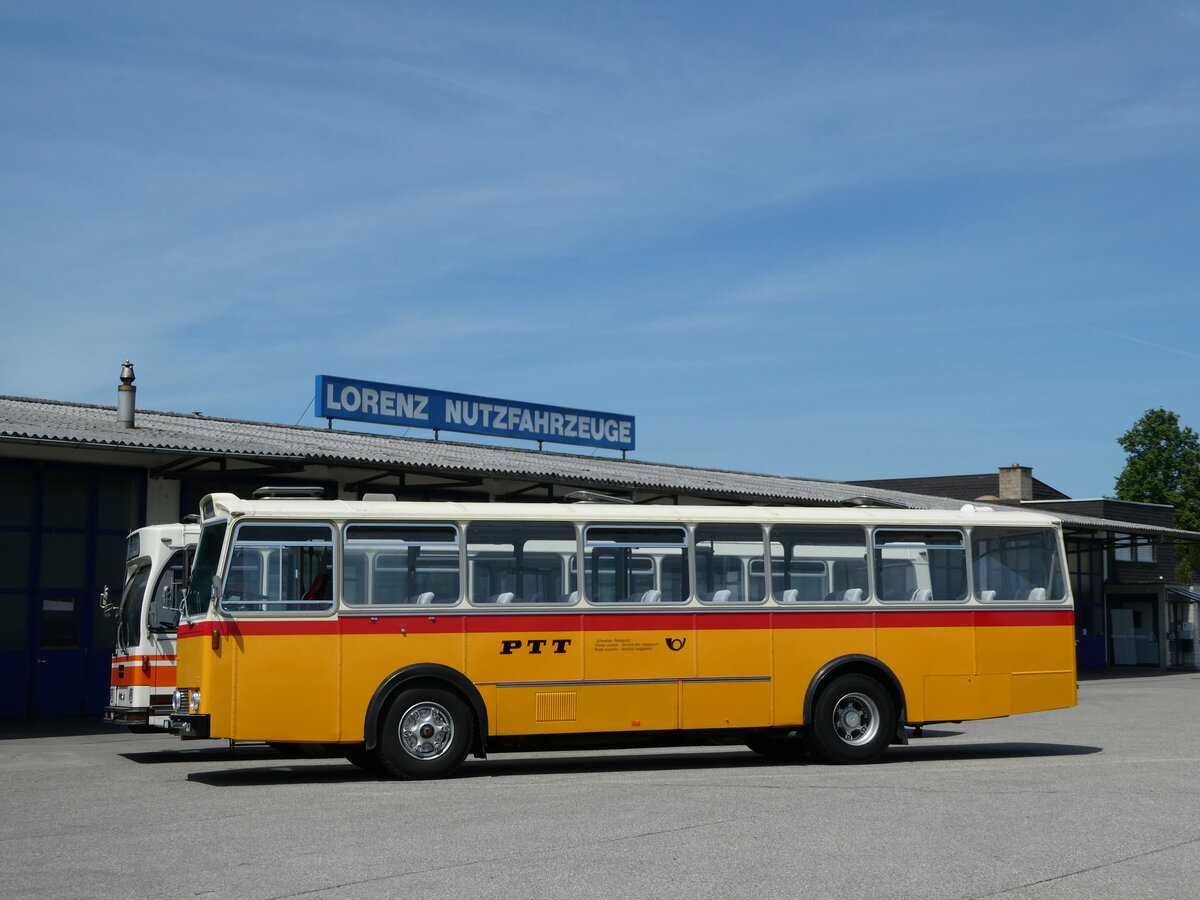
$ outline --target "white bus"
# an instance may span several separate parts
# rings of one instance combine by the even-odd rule
[[[188,574],[200,531],[199,523],[187,522],[143,527],[129,534],[127,543],[125,583],[119,603],[109,603],[106,586],[103,603],[106,613],[117,616],[118,624],[111,668],[109,705],[104,710],[104,722],[126,726],[136,733],[166,730],[175,683],[177,621]]]

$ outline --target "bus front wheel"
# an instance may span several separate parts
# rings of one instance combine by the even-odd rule
[[[405,779],[425,779],[445,777],[460,765],[466,755],[472,735],[472,718],[466,703],[455,693],[441,688],[429,687],[404,690],[393,701],[385,718],[378,747],[379,760],[392,774]]]
[[[811,727],[811,743],[817,754],[827,762],[837,764],[865,763],[875,761],[884,753],[896,728],[896,706],[888,690],[876,679],[864,674],[846,674],[835,679],[821,690],[814,706]]]

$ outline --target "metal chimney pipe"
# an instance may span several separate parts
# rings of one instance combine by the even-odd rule
[[[133,384],[135,377],[133,367],[130,361],[126,360],[122,368],[120,378],[121,383],[118,388],[117,407],[117,423],[120,427],[129,428],[134,428],[134,420],[136,393],[136,388]]]

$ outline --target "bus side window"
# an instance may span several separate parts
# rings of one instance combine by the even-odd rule
[[[772,594],[778,603],[860,602],[867,599],[869,593],[866,561],[867,547],[865,530],[860,526],[778,525],[770,527],[769,539]]]
[[[973,529],[971,535],[975,589],[982,601],[1029,602],[1060,601],[1065,599],[1066,592],[1055,532],[1048,529],[1009,529],[988,527]]]
[[[180,549],[174,552],[160,576],[155,588],[150,609],[150,629],[158,631],[171,631],[177,627],[185,586],[184,578],[186,550]]]
[[[588,600],[593,603],[686,603],[690,593],[687,559],[688,546],[686,529],[681,526],[590,525],[585,527],[585,560],[584,587]]]
[[[468,526],[466,543],[470,570],[470,598],[472,603],[500,605],[542,603],[565,604],[576,602],[578,595],[570,580],[570,563],[574,560],[577,544],[574,525],[568,523],[514,522],[476,522]]]
[[[925,601],[952,602],[965,600],[968,595],[965,543],[962,532],[955,530],[924,530],[889,528],[878,528],[874,535],[874,554],[876,589],[879,599],[886,602]]]
[[[461,593],[459,529],[451,524],[350,523],[344,530],[342,591],[343,601],[350,606],[368,606],[442,605],[458,603]]]
[[[763,530],[759,525],[707,524],[695,527],[696,593],[702,602],[720,603],[743,602],[759,602],[766,599],[765,582],[761,576],[763,571],[765,543]],[[754,579],[755,571],[759,577]]]
[[[247,522],[237,525],[229,570],[225,578],[221,607],[225,613],[271,613],[326,612],[332,608],[333,528],[326,524],[260,524]]]

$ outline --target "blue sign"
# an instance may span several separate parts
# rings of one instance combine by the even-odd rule
[[[316,379],[316,415],[322,418],[360,421],[388,425],[432,429],[625,450],[634,450],[634,416],[543,405],[320,375]]]

